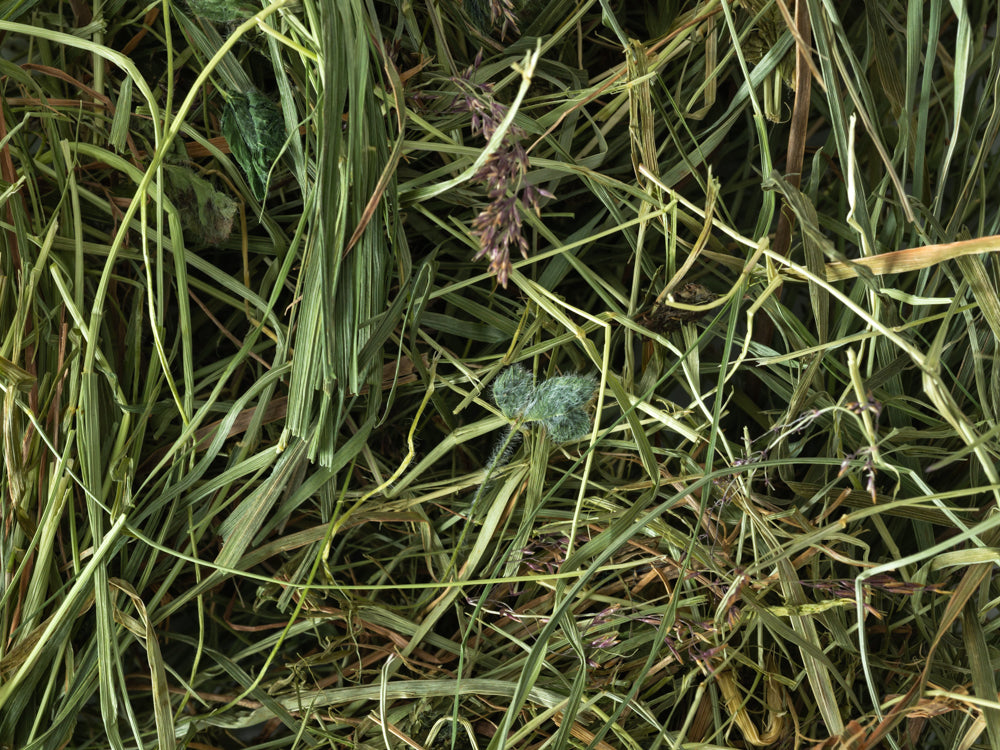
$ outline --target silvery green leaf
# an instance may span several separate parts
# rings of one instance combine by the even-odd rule
[[[591,421],[589,416],[581,407],[563,414],[555,416],[543,422],[552,440],[559,443],[575,441],[584,437],[591,431]]]
[[[505,416],[509,419],[514,419],[523,414],[525,410],[533,401],[535,390],[531,374],[521,366],[515,364],[503,371],[495,380],[493,386],[493,394],[495,402]]]
[[[596,382],[593,376],[565,375],[551,378],[545,381],[535,389],[533,400],[523,413],[526,420],[546,422],[556,417],[581,409],[590,399],[596,387]]]

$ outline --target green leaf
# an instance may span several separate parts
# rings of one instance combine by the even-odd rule
[[[230,23],[244,20],[254,13],[254,9],[249,4],[240,2],[236,0],[188,0],[187,5],[196,16],[217,23]]]
[[[164,165],[164,171],[166,176],[165,187],[171,201],[179,211],[183,230],[188,241],[196,244],[219,245],[230,236],[234,217],[237,209],[237,203],[225,193],[216,190],[210,182],[200,177],[188,168],[174,165]]]
[[[559,443],[570,442],[583,438],[591,429],[591,420],[586,412],[581,408],[553,417],[543,422],[552,440]]]
[[[248,183],[255,198],[262,201],[266,195],[268,176],[283,147],[285,136],[283,116],[279,107],[258,90],[252,89],[244,94],[231,94],[227,100],[221,122],[221,129],[230,147],[231,152],[246,174]]]
[[[545,381],[535,389],[534,398],[525,411],[524,416],[526,420],[547,422],[553,419],[581,409],[592,396],[597,384],[592,376],[567,375],[554,377]]]
[[[494,380],[493,391],[494,400],[501,411],[508,419],[514,419],[522,415],[532,402],[535,397],[535,390],[531,374],[520,365],[508,367]]]
[[[494,398],[502,413],[509,419],[521,418],[526,422],[540,422],[555,442],[565,442],[580,439],[591,429],[591,421],[584,408],[596,389],[596,381],[593,376],[569,375],[553,377],[535,387],[529,372],[520,366],[511,366],[498,376],[493,385]]]

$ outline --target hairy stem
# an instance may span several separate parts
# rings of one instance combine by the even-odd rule
[[[520,428],[524,420],[518,417],[509,427],[503,438],[495,446],[487,465],[485,474],[471,502],[468,514],[468,519],[463,528],[453,554],[451,561],[443,579],[447,579],[456,568],[456,562],[482,496],[491,484],[493,476],[498,470],[508,463],[521,439]]]

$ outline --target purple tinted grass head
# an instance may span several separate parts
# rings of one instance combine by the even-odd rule
[[[513,30],[515,34],[520,35],[517,18],[515,13],[513,0],[490,0],[490,4],[491,20],[495,26],[498,22],[502,21],[500,36],[503,41],[509,29]]]
[[[492,202],[485,207],[472,223],[472,234],[478,239],[480,248],[472,260],[478,260],[484,257],[489,257],[489,271],[494,274],[502,287],[506,288],[512,266],[510,258],[510,249],[512,245],[519,249],[524,258],[528,258],[528,243],[522,232],[522,219],[518,209],[518,199],[513,195]]]
[[[474,180],[484,187],[489,201],[472,222],[471,233],[478,240],[479,250],[472,259],[488,258],[490,271],[505,289],[512,269],[511,248],[519,250],[522,257],[527,258],[529,246],[523,232],[523,211],[529,210],[540,216],[541,199],[554,197],[551,193],[524,182],[529,166],[529,159],[521,141],[527,134],[519,127],[511,123],[498,147],[475,174]],[[481,51],[473,63],[460,77],[453,79],[461,91],[452,104],[452,110],[471,113],[471,132],[489,142],[508,113],[508,108],[495,100],[492,84],[475,82],[475,73],[482,61]]]
[[[466,0],[465,4],[470,17],[474,24],[482,33],[487,34],[492,32],[499,26],[500,39],[505,41],[508,31],[512,30],[516,36],[521,34],[515,9],[515,0]]]

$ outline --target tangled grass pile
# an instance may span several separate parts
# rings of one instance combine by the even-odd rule
[[[997,659],[1000,468],[998,109],[1000,54],[995,3],[796,0],[439,0],[72,2],[13,0],[0,5],[0,381],[4,467],[0,480],[0,747],[14,749],[263,748],[895,748],[1000,748]]]

